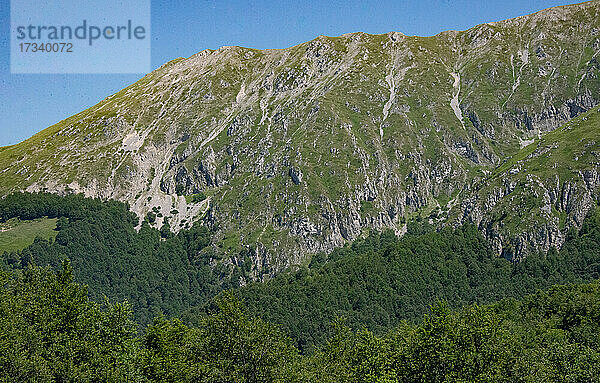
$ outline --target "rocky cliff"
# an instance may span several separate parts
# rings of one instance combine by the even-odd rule
[[[600,100],[600,1],[555,8],[514,19],[479,25],[466,31],[447,31],[432,37],[407,36],[396,32],[379,35],[356,33],[335,37],[323,37],[283,50],[258,50],[236,47],[205,50],[189,58],[173,60],[95,106],[65,120],[16,145],[0,149],[0,191],[3,195],[15,190],[70,192],[127,201],[142,220],[150,213],[157,216],[156,226],[167,222],[175,232],[198,220],[216,229],[217,251],[234,262],[236,253],[244,247],[253,254],[255,276],[271,274],[320,251],[329,251],[372,230],[390,228],[401,234],[407,221],[423,216],[441,224],[475,222],[495,244],[500,255],[519,258],[534,250],[560,246],[568,228],[579,225],[590,206],[598,201],[598,123],[596,106]]]

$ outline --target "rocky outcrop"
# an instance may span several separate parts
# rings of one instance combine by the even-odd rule
[[[561,154],[563,143],[575,140],[570,135],[555,134],[560,125],[588,114],[599,102],[600,5],[594,2],[548,10],[512,20],[480,25],[463,32],[452,31],[425,38],[392,33],[381,35],[355,33],[333,38],[324,36],[287,49],[262,51],[237,47],[205,50],[187,59],[176,59],[93,107],[51,127],[19,145],[0,149],[0,193],[16,190],[46,190],[56,192],[81,192],[87,195],[126,201],[142,220],[151,211],[159,212],[156,226],[167,221],[175,232],[198,221],[215,230],[215,250],[233,263],[241,252],[251,256],[256,279],[279,271],[319,251],[330,251],[373,230],[391,229],[401,235],[407,222],[417,216],[455,223],[474,222],[494,242],[499,254],[518,259],[533,250],[561,246],[566,228],[579,225],[583,216],[597,199],[595,141],[587,130],[587,143],[573,143],[577,148],[594,141],[585,152],[570,152],[566,162],[557,157],[550,163],[540,159]],[[531,145],[541,145],[532,153],[526,152]]]
[[[525,148],[494,174],[478,184],[453,212],[455,225],[470,222],[476,224],[493,243],[498,253],[508,258],[518,260],[535,251],[548,251],[551,247],[560,248],[570,228],[580,229],[585,216],[600,203],[600,153],[595,139],[600,121],[600,113],[597,107],[566,124],[560,130],[547,135],[537,142]]]

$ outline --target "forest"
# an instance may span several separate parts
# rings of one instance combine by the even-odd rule
[[[579,231],[571,230],[561,249],[528,256],[524,261],[513,263],[496,255],[474,225],[438,229],[424,222],[412,222],[406,235],[399,239],[391,232],[373,233],[329,254],[316,254],[307,266],[298,266],[261,283],[255,282],[240,286],[239,279],[249,278],[249,254],[240,251],[236,267],[226,267],[214,256],[211,230],[199,224],[173,235],[168,228],[154,229],[145,221],[140,226],[126,204],[71,195],[62,197],[43,193],[17,193],[0,200],[0,221],[15,219],[57,218],[56,239],[38,239],[25,249],[2,254],[0,305],[0,380],[5,381],[93,381],[316,382],[593,381],[599,374],[600,276],[600,208],[591,212]]]
[[[235,269],[232,273],[221,267],[210,268],[211,255],[209,246],[211,236],[209,230],[199,224],[174,236],[166,225],[159,230],[150,227],[146,219],[137,232],[138,219],[125,204],[113,201],[102,201],[75,195],[59,196],[46,193],[17,193],[0,200],[0,221],[16,218],[25,220],[46,217],[58,219],[56,228],[58,232],[54,240],[35,239],[34,243],[21,251],[5,253],[2,259],[6,268],[12,269],[23,268],[30,264],[57,267],[67,258],[71,261],[78,281],[89,286],[90,297],[99,303],[105,296],[114,301],[128,300],[135,312],[136,320],[142,324],[150,323],[158,314],[175,315],[197,304],[202,304],[228,286],[229,277],[237,277]]]
[[[313,345],[322,343],[327,335],[326,325],[337,317],[344,317],[352,328],[365,327],[380,334],[398,324],[401,320],[418,321],[429,311],[430,304],[438,300],[446,301],[455,309],[475,303],[484,304],[511,297],[520,298],[556,284],[579,283],[596,280],[600,275],[600,215],[596,211],[585,220],[580,232],[571,231],[560,251],[553,249],[546,254],[532,254],[521,262],[513,263],[494,254],[489,245],[474,226],[469,225],[456,229],[446,228],[436,232],[426,224],[416,224],[417,228],[399,240],[390,232],[375,234],[341,249],[335,250],[329,257],[316,259],[309,267],[280,275],[266,283],[254,283],[233,291],[252,313],[281,326],[296,340],[296,346],[303,351],[309,351]]]
[[[139,335],[128,303],[93,302],[89,300],[86,287],[73,282],[73,269],[67,260],[58,271],[33,265],[13,272],[0,272],[0,375],[5,382],[248,382],[446,382],[469,381],[502,382],[593,382],[600,374],[600,283],[559,285],[527,296],[520,300],[509,298],[490,305],[471,304],[454,311],[443,301],[434,302],[418,324],[402,321],[386,333],[376,334],[366,329],[351,329],[342,317],[330,324],[330,336],[310,354],[304,355],[295,347],[291,338],[279,327],[249,313],[231,293],[218,298],[212,311],[199,317],[195,326],[188,326],[179,320],[159,316]]]

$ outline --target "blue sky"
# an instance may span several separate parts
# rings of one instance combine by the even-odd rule
[[[409,1],[365,0],[353,2],[339,1],[277,0],[239,1],[189,0],[167,1],[153,0],[151,4],[151,65],[153,69],[176,57],[188,57],[204,49],[215,49],[225,45],[236,45],[261,49],[268,48],[283,48],[301,43],[322,34],[332,36],[359,31],[376,34],[397,31],[410,35],[431,36],[448,29],[463,30],[481,23],[511,18],[569,2],[550,0],[431,0]],[[75,75],[11,74],[9,65],[10,11],[8,0],[0,0],[0,146],[18,143],[39,131],[98,102],[140,78],[143,74],[112,75],[104,74]]]

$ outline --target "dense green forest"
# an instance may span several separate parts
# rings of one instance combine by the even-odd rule
[[[70,259],[77,281],[89,287],[88,294],[93,301],[102,303],[105,296],[116,302],[127,300],[132,307],[135,319],[141,330],[157,316],[178,317],[188,324],[197,324],[197,318],[215,307],[214,297],[224,290],[234,289],[233,294],[246,305],[248,312],[278,326],[291,336],[294,346],[307,355],[331,335],[330,323],[341,316],[352,329],[364,327],[377,334],[383,334],[404,320],[418,323],[436,300],[445,300],[453,310],[473,303],[484,304],[510,297],[519,298],[556,284],[589,282],[600,277],[600,209],[588,215],[579,233],[571,230],[560,252],[552,249],[547,255],[532,254],[522,262],[514,264],[496,255],[475,227],[468,225],[455,229],[447,228],[437,231],[426,223],[412,222],[405,236],[399,239],[392,232],[374,233],[332,253],[315,255],[308,266],[281,274],[265,283],[252,283],[239,288],[238,282],[249,270],[248,254],[235,254],[237,260],[226,267],[213,256],[210,230],[198,224],[175,235],[166,228],[159,230],[150,227],[145,221],[136,232],[137,218],[123,203],[85,198],[78,195],[59,196],[51,194],[17,193],[0,200],[0,220],[12,219],[58,218],[56,240],[38,240],[20,252],[5,253],[2,259],[7,270],[24,269],[29,265],[50,266],[57,270],[65,259]]]
[[[197,325],[190,327],[178,320],[159,317],[138,336],[129,304],[96,303],[89,300],[87,290],[73,281],[73,270],[66,260],[58,271],[31,265],[23,270],[0,273],[0,380],[7,382],[248,382],[444,382],[470,381],[493,382],[594,382],[600,374],[600,286],[599,282],[555,286],[546,291],[539,291],[520,300],[506,299],[491,305],[480,306],[475,304],[453,311],[443,301],[434,304],[418,325],[403,321],[386,333],[377,335],[365,329],[352,330],[341,319],[331,324],[332,334],[309,355],[302,355],[288,335],[278,327],[248,313],[235,297],[228,293],[217,299],[214,310],[198,319]]]
[[[131,303],[137,321],[143,324],[150,323],[158,314],[176,315],[194,305],[203,304],[224,288],[232,287],[228,281],[238,279],[242,268],[208,267],[212,259],[210,250],[211,233],[204,227],[197,225],[174,236],[166,226],[159,230],[151,228],[145,220],[137,232],[138,219],[125,204],[114,201],[102,201],[75,195],[60,196],[46,193],[17,193],[0,200],[0,222],[13,218],[30,219],[45,217],[58,218],[56,240],[36,239],[33,244],[19,252],[6,252],[2,258],[6,268],[25,268],[30,264],[58,267],[64,259],[70,259],[79,281],[89,286],[89,294],[94,301],[101,302],[105,296],[112,300],[119,301],[126,299]]]
[[[269,281],[239,287],[235,282],[248,271],[243,261],[234,269],[221,268],[211,254],[211,231],[199,225],[172,235],[168,228],[156,229],[143,222],[137,231],[138,220],[122,203],[67,196],[25,193],[12,195],[0,201],[0,220],[49,218],[57,219],[56,239],[38,239],[21,251],[3,253],[0,275],[0,381],[81,382],[101,381],[158,382],[446,382],[465,381],[528,382],[551,381],[578,382],[594,381],[600,374],[600,283],[596,280],[600,275],[600,209],[589,214],[579,232],[571,231],[560,251],[551,250],[547,255],[533,255],[515,264],[497,256],[474,226],[437,230],[425,223],[413,223],[404,237],[398,238],[389,232],[372,234],[330,254],[315,255],[309,265],[276,276]],[[249,254],[236,254],[242,260]]]

